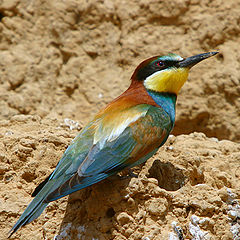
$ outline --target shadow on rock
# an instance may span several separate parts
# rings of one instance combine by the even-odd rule
[[[103,181],[85,189],[76,192],[70,195],[64,218],[61,225],[60,230],[58,234],[55,238],[55,240],[63,240],[86,239],[84,240],[93,239],[100,239],[98,235],[101,235],[102,239],[111,239],[112,234],[112,230],[114,227],[114,222],[115,214],[119,207],[126,201],[125,197],[128,193],[126,189],[129,184],[130,178],[121,179],[118,175],[115,177],[111,177]]]
[[[121,234],[127,238],[137,230],[139,225],[146,217],[149,213],[152,219],[163,220],[168,211],[170,202],[169,195],[165,193],[167,191],[160,191],[158,185],[166,190],[175,191],[183,186],[185,178],[181,170],[176,168],[170,163],[164,163],[159,160],[155,160],[148,172],[148,176],[146,176],[147,171],[142,168],[142,172],[137,178],[133,177],[121,178],[118,176],[109,178],[88,188],[78,191],[70,196],[66,211],[58,236],[55,237],[55,240],[60,240],[77,239],[81,240],[104,239],[113,239],[116,234]],[[138,172],[141,168],[137,168],[133,172]],[[126,231],[126,225],[130,230]],[[145,206],[143,209],[138,206]],[[153,178],[159,181],[153,181]]]
[[[150,169],[148,171],[149,173],[147,177],[149,177],[157,179],[159,187],[160,187],[168,191],[175,191],[179,189],[185,184],[185,180],[186,178],[183,173],[184,172],[180,169],[175,167],[172,163],[168,162],[166,163],[159,160],[155,160],[152,165]]]

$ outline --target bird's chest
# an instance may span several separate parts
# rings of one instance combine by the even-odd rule
[[[167,93],[159,93],[149,90],[148,89],[148,94],[152,97],[155,102],[156,102],[160,109],[165,110],[163,111],[158,111],[159,113],[159,121],[163,124],[165,123],[166,119],[167,118],[169,117],[170,118],[172,127],[174,126],[175,120],[175,110],[176,100],[177,96],[175,94]]]

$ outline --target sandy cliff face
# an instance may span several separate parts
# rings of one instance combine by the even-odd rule
[[[219,55],[201,63],[192,70],[188,81],[183,88],[178,99],[176,126],[172,134],[180,136],[170,138],[167,144],[150,160],[144,166],[136,168],[135,172],[139,174],[138,178],[121,180],[117,178],[106,181],[72,195],[68,201],[64,198],[51,204],[38,220],[22,229],[15,235],[15,239],[67,239],[172,239],[240,239],[239,220],[240,145],[240,117],[240,59],[239,54],[240,34],[240,0],[220,1],[201,0],[165,1],[31,1],[6,0],[0,3],[0,177],[0,228],[4,239],[11,227],[31,200],[30,195],[36,185],[54,169],[64,150],[83,125],[103,106],[127,88],[131,74],[137,65],[146,58],[155,55],[173,52],[185,57],[208,51],[219,50]],[[195,131],[204,133],[185,135]]]

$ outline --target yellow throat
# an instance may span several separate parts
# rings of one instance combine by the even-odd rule
[[[178,94],[178,93],[183,85],[186,81],[188,77],[189,68],[176,68],[175,67],[167,69],[156,72],[148,77],[144,80],[144,85],[147,89],[152,90],[158,92],[165,92]]]

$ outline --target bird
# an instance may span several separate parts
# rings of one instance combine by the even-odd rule
[[[143,163],[155,154],[158,150],[166,141],[174,126],[175,120],[175,111],[177,96],[188,77],[189,70],[195,65],[201,61],[217,54],[219,52],[209,52],[192,56],[187,58],[183,58],[176,54],[172,53],[165,55],[160,55],[149,58],[140,63],[132,74],[130,85],[128,89],[98,112],[93,118],[79,133],[73,140],[64,153],[53,172],[41,183],[36,188],[32,194],[34,198],[9,232],[9,238],[20,228],[38,218],[49,203],[72,193],[101,181],[122,171],[133,167]]]

